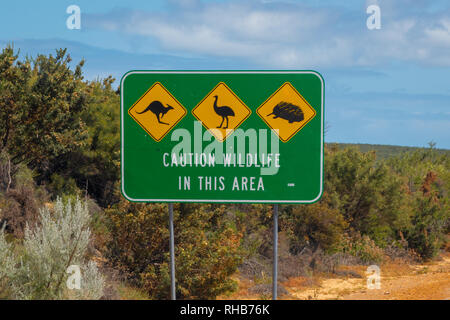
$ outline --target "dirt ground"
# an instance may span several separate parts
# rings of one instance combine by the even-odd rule
[[[450,299],[450,255],[445,255],[442,260],[422,265],[411,266],[409,271],[399,274],[395,270],[395,266],[391,266],[391,271],[388,264],[386,270],[386,274],[383,278],[383,267],[381,273],[381,288],[377,290],[363,290],[360,292],[352,292],[342,297],[343,299],[374,300],[446,300]]]
[[[314,299],[363,300],[450,300],[450,254],[447,253],[435,261],[418,265],[409,265],[398,262],[387,263],[380,266],[381,274],[380,289],[367,289],[367,281],[366,266],[355,266],[343,268],[343,270],[352,271],[346,274],[358,274],[362,277],[335,277],[327,275],[316,276],[312,278],[292,278],[282,283],[288,294],[279,297],[282,299],[299,299],[303,300]],[[253,299],[270,298],[270,296],[263,296],[255,294],[249,294],[249,288],[254,284],[248,280],[240,280],[239,285],[239,290],[227,298],[236,299]]]

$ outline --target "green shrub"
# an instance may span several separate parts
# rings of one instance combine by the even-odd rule
[[[329,207],[325,200],[309,205],[299,205],[287,207],[281,216],[284,227],[288,232],[291,242],[291,251],[295,254],[299,252],[306,247],[313,248],[314,252],[319,247],[328,252],[332,252],[337,247],[341,240],[342,235],[347,225],[341,213],[337,210]],[[327,199],[327,194],[323,194],[323,199]]]
[[[7,46],[0,51],[0,99],[2,107],[0,109],[0,135],[2,139],[0,146],[0,150],[5,150],[10,154],[13,164],[23,163],[40,173],[47,171],[49,164],[58,156],[80,147],[86,139],[86,132],[84,124],[81,118],[81,113],[86,109],[90,88],[89,83],[83,81],[82,70],[84,60],[71,69],[71,59],[66,49],[57,49],[55,55],[38,55],[34,58],[26,57],[21,61],[12,46]]]
[[[81,192],[76,183],[75,179],[68,177],[64,177],[55,173],[51,175],[50,181],[47,185],[47,188],[51,194],[55,197],[63,197],[68,195],[72,195],[81,196]]]
[[[409,212],[409,216],[398,230],[404,237],[408,244],[409,249],[413,250],[420,255],[423,260],[429,260],[436,256],[445,242],[445,235],[448,233],[450,225],[450,210],[448,196],[448,192],[450,185],[450,158],[447,153],[441,154],[434,149],[431,143],[430,148],[426,149],[418,150],[414,152],[405,153],[400,156],[389,159],[388,163],[405,181],[407,188],[405,195],[407,199],[405,206]]]
[[[443,199],[439,200],[430,196],[417,195],[415,201],[414,214],[412,218],[412,225],[406,233],[405,231],[405,238],[408,242],[409,247],[415,251],[425,260],[429,260],[436,256],[445,242],[445,232],[449,223],[450,216],[448,203],[447,199]]]
[[[383,261],[384,257],[384,253],[382,249],[376,245],[377,244],[366,235],[362,236],[357,233],[351,237],[347,235],[344,237],[342,242],[338,250],[342,253],[348,254],[357,258],[363,263],[368,264],[379,263]]]
[[[195,299],[212,299],[235,288],[235,282],[229,278],[236,270],[241,261],[242,253],[240,248],[242,236],[231,222],[223,218],[225,214],[225,207],[216,205],[182,204],[174,204],[174,213],[176,257],[177,297]],[[146,290],[151,298],[161,299],[170,297],[169,248],[168,216],[166,204],[142,204],[130,203],[124,200],[106,212],[110,219],[110,238],[108,256],[112,264],[124,273],[133,284]]]
[[[395,227],[408,213],[404,209],[406,192],[402,179],[386,165],[382,162],[377,163],[375,152],[362,153],[353,149],[345,149],[338,151],[327,150],[325,162],[325,190],[329,196],[326,200],[331,208],[337,209],[344,217],[350,228],[370,237],[376,241],[378,245],[385,246],[397,238]]]

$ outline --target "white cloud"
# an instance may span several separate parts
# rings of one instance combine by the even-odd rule
[[[390,4],[383,7],[384,2],[380,2],[382,17],[382,30],[367,31],[365,20],[367,16],[363,7],[360,13],[343,8],[308,7],[296,4],[235,1],[224,3],[202,3],[198,1],[172,1],[171,9],[165,12],[124,12],[119,19],[108,16],[90,16],[91,24],[106,30],[123,32],[128,35],[136,35],[156,39],[164,50],[169,52],[249,59],[265,67],[286,68],[301,68],[334,66],[373,65],[394,59],[450,66],[450,56],[447,51],[450,46],[450,14],[407,11],[400,0],[398,6]],[[410,9],[415,5],[408,0],[402,0]]]
[[[428,37],[429,41],[434,44],[446,47],[450,47],[450,18],[446,18],[448,19],[442,19],[437,27],[430,27],[425,29],[425,33]]]

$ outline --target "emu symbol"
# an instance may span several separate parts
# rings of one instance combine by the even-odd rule
[[[222,117],[222,121],[220,125],[216,128],[222,128],[222,127],[224,121],[226,118],[226,126],[224,127],[223,128],[224,129],[228,128],[229,119],[227,118],[230,116],[234,117],[236,115],[235,114],[231,107],[227,106],[217,106],[218,96],[216,95],[213,97],[215,98],[214,105],[214,110],[216,114]]]

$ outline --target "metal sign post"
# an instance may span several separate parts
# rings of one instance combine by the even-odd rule
[[[171,298],[172,300],[176,300],[176,296],[175,277],[175,257],[174,238],[173,217],[173,203],[169,203],[168,205],[169,213],[169,221],[170,243],[170,266],[171,288]]]
[[[273,300],[277,300],[277,287],[278,255],[278,204],[274,204],[273,207],[273,281],[272,279],[273,284],[272,297]]]

